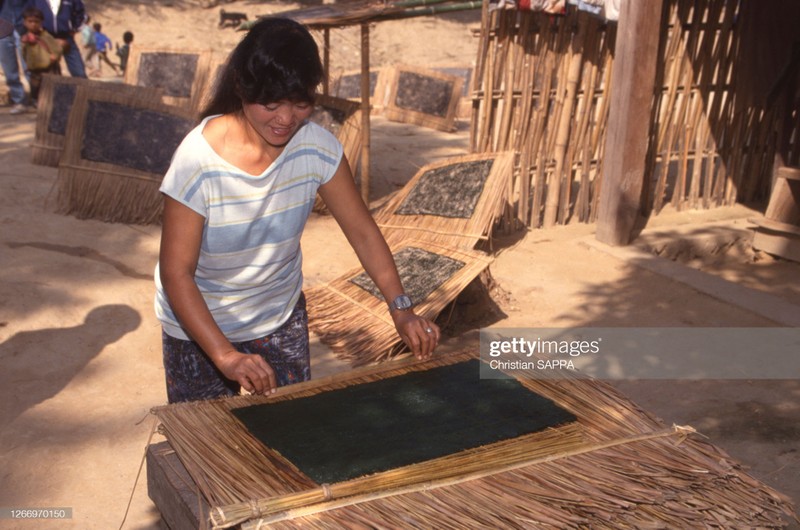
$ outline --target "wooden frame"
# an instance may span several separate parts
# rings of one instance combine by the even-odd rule
[[[344,71],[333,77],[331,84],[330,94],[338,98],[359,102],[361,101],[360,92],[360,86],[362,75],[361,70]],[[370,99],[371,111],[375,113],[380,113],[386,105],[387,91],[387,84],[388,68],[377,68],[369,70],[370,76],[376,75],[374,86],[371,86]],[[351,85],[355,85],[355,93],[351,89]],[[347,84],[343,87],[343,80]]]
[[[198,96],[196,106],[197,110],[202,109],[209,101],[213,93],[217,79],[222,74],[222,69],[226,63],[228,56],[227,54],[216,53],[212,53],[211,58],[209,62],[208,73],[205,77],[205,81]]]
[[[351,281],[364,272],[362,268],[354,268],[330,282],[305,290],[310,310],[309,327],[317,336],[341,358],[352,362],[354,366],[386,360],[398,354],[404,346],[389,315],[386,302]],[[415,313],[433,320],[473,280],[491,264],[493,258],[479,251],[455,248],[422,240],[406,239],[390,245],[394,255],[410,246],[462,262],[463,266],[444,281],[422,300],[415,300]]]
[[[211,50],[190,50],[167,47],[148,47],[132,46],[129,60],[124,79],[126,84],[141,86],[153,86],[162,88],[164,92],[163,99],[165,103],[183,107],[195,111],[199,106],[208,83],[212,56]],[[172,94],[172,87],[163,86],[148,79],[142,73],[142,63],[145,58],[159,54],[164,54],[174,57],[181,56],[196,57],[196,62],[190,87],[183,87],[186,91],[185,95]]]
[[[355,178],[362,153],[363,144],[362,127],[362,113],[360,105],[356,102],[328,95],[318,94],[316,98],[316,106],[334,110],[344,114],[344,119],[336,135],[343,147],[344,153],[347,158]],[[328,210],[321,198],[317,195],[313,211],[322,214],[327,214]]]
[[[566,447],[580,447],[584,445],[580,426],[574,421],[555,427],[410,465],[321,486],[306,476],[281,454],[264,444],[243,428],[232,412],[236,409],[265,403],[265,398],[258,396],[243,396],[222,400],[175,404],[153,410],[162,422],[166,436],[185,464],[197,459],[204,448],[216,446],[216,450],[204,456],[210,467],[190,465],[186,468],[196,483],[205,485],[206,498],[211,504],[211,521],[215,528],[225,528],[255,518],[250,507],[256,502],[261,516],[282,516],[287,509],[297,509],[329,500],[407,487],[416,488],[430,481],[464,479],[472,473],[490,474],[493,466],[521,464],[527,460],[556,454]],[[297,399],[352,385],[375,382],[385,379],[474,360],[475,356],[467,352],[441,357],[424,363],[398,362],[392,368],[365,369],[320,380],[301,383],[282,388],[269,401],[281,401]],[[258,462],[249,475],[228,491],[216,491],[213,470],[237,460]],[[216,428],[206,434],[208,438],[196,444],[188,438],[183,426],[200,418],[212,418]],[[247,494],[263,496],[232,502],[234,496],[241,496],[248,487],[256,490]],[[522,382],[522,388],[536,394],[529,386]]]
[[[316,106],[338,111],[344,114],[344,119],[339,130],[336,134],[337,139],[342,143],[344,149],[344,153],[354,171],[356,170],[361,156],[362,141],[361,130],[361,112],[359,104],[349,100],[331,96],[321,95],[316,95]]]
[[[514,156],[512,152],[502,153],[481,153],[451,158],[423,166],[401,191],[391,198],[374,217],[389,241],[398,241],[406,237],[414,237],[462,248],[473,248],[480,240],[488,240],[494,222],[501,214],[508,198],[510,181],[512,177]],[[472,215],[468,218],[455,218],[432,215],[399,215],[397,211],[425,175],[434,170],[452,165],[482,160],[494,160],[492,166]]]
[[[93,142],[105,150],[115,150],[112,140],[118,140],[123,146],[138,139],[136,129],[127,128],[119,130],[135,122],[136,112],[140,110],[140,116],[157,117],[159,130],[168,132],[170,145],[153,137],[150,130],[140,132],[142,139],[156,144],[163,150],[160,157],[168,165],[171,155],[185,136],[196,124],[188,109],[165,104],[154,91],[146,91],[134,96],[107,90],[79,87],[70,114],[65,142],[56,183],[58,212],[84,218],[94,218],[109,222],[148,224],[161,222],[162,198],[158,190],[166,167],[143,169],[100,160],[87,149],[87,138],[93,127],[88,122],[92,108],[119,112],[122,116],[113,120],[118,130],[110,132],[117,137],[104,136],[103,142]],[[119,149],[115,151],[128,157],[136,155],[134,150]],[[172,119],[177,130],[167,131],[164,121]],[[142,166],[157,163],[139,158],[133,161]]]
[[[32,145],[32,164],[57,167],[61,156],[65,141],[65,133],[74,96],[80,86],[96,90],[106,90],[128,95],[132,97],[143,96],[149,98],[160,98],[162,93],[161,89],[149,87],[138,87],[114,83],[109,83],[81,78],[44,74],[38,101],[36,127],[34,141]],[[59,96],[60,87],[72,87],[72,100],[65,103],[64,96],[68,99],[69,94],[60,97],[57,103],[59,114],[55,114],[56,106],[55,98]],[[54,125],[53,120],[58,121]]]
[[[460,101],[463,82],[463,77],[444,73],[428,68],[423,68],[406,65],[397,65],[389,70],[387,79],[388,83],[386,105],[384,111],[386,118],[390,120],[416,124],[447,132],[453,131],[457,107]],[[444,108],[437,114],[401,105],[404,94],[401,86],[405,79],[409,79],[413,76],[426,78],[435,83],[444,83],[448,87],[447,94],[449,96]]]
[[[463,78],[464,81],[462,85],[461,94],[456,110],[456,119],[470,119],[472,112],[472,100],[471,95],[473,83],[474,69],[472,66],[463,64],[454,64],[452,65],[441,65],[432,67],[435,71],[450,75],[457,75]]]
[[[509,521],[523,521],[527,526],[584,527],[702,527],[713,526],[780,527],[796,517],[789,499],[745,473],[740,465],[689,426],[667,427],[606,383],[567,375],[559,379],[520,378],[521,384],[576,416],[582,441],[577,442],[559,428],[552,439],[561,449],[537,440],[541,457],[529,454],[509,463],[482,458],[482,469],[468,470],[450,462],[451,477],[429,477],[403,487],[395,481],[396,476],[377,475],[372,487],[348,482],[305,486],[290,466],[275,467],[273,453],[263,451],[264,444],[250,445],[251,436],[233,435],[242,431],[230,411],[235,408],[313,394],[458,361],[477,354],[473,349],[440,354],[423,363],[408,358],[280,388],[271,396],[240,396],[224,399],[175,404],[154,409],[164,433],[193,479],[193,483],[213,505],[211,516],[215,529],[240,525],[245,530],[261,528],[352,528],[356,527],[423,528],[436,527],[446,520],[452,528],[473,528],[477,521],[495,527]],[[206,521],[185,519],[187,528],[205,527]],[[227,459],[218,446],[230,447],[236,456]],[[204,492],[212,489],[224,494],[214,499]],[[184,501],[202,505],[200,498]],[[217,490],[215,484],[230,486]]]

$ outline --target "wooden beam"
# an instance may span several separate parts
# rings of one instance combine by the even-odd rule
[[[330,92],[330,29],[326,27],[323,31],[323,61],[324,75],[323,94],[327,96]]]
[[[614,53],[614,61],[611,77],[611,89],[609,113],[598,214],[596,238],[602,242],[613,245],[626,245],[630,243],[641,208],[651,121],[662,14],[663,0],[622,0]]]
[[[369,42],[369,23],[361,23],[361,77],[360,81],[361,103],[361,113],[362,125],[361,129],[362,143],[362,149],[360,163],[361,195],[366,205],[369,206],[370,202],[370,177],[369,173],[370,159],[369,155],[370,149],[370,71]]]

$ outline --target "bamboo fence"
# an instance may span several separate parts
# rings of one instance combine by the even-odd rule
[[[291,399],[475,358],[465,350],[421,363],[405,359],[282,388],[272,396],[241,396],[227,399],[170,405],[154,409],[165,435],[211,507],[211,522],[215,529],[243,523],[242,528],[465,528],[576,527],[599,528],[777,528],[797,519],[788,499],[743,472],[739,465],[688,427],[667,428],[605,383],[584,379],[520,379],[523,385],[577,416],[577,428],[572,424],[434,460],[328,485],[314,484],[287,461],[253,437],[231,413],[231,409],[278,400]]]
[[[595,222],[602,176],[603,151],[607,130],[610,81],[617,26],[575,9],[563,16],[513,10],[490,10],[484,2],[480,42],[472,90],[471,152],[514,151],[516,155],[512,200],[502,219],[507,230],[517,226],[544,227],[575,221]],[[751,104],[736,89],[737,79],[754,74],[736,69],[741,37],[737,20],[740,4],[723,0],[667,0],[653,106],[653,129],[650,135],[645,187],[647,208],[658,214],[668,203],[677,208],[708,208],[760,200],[768,196],[774,150],[769,137],[776,124],[777,110]]]

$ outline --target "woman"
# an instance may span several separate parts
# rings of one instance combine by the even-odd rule
[[[310,379],[307,319],[302,288],[300,237],[318,192],[343,231],[365,269],[390,305],[389,310],[400,336],[419,360],[428,358],[438,343],[440,331],[432,322],[415,315],[403,290],[390,250],[357,191],[341,145],[331,133],[308,121],[313,109],[314,93],[323,76],[317,45],[304,26],[287,19],[265,18],[256,23],[230,56],[211,99],[201,115],[201,122],[179,145],[161,188],[165,197],[161,248],[156,277],[157,289],[156,310],[163,327],[164,360],[169,402],[196,400],[236,394],[241,388],[256,394],[274,393],[278,386]]]

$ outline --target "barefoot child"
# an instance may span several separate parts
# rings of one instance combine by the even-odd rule
[[[63,52],[63,48],[55,38],[41,26],[45,16],[40,10],[34,7],[28,7],[23,12],[23,23],[28,33],[21,37],[23,58],[30,74],[30,93],[32,102],[36,104],[41,85],[43,74],[48,73],[59,75],[61,74],[59,62]]]
[[[118,69],[117,65],[111,62],[106,53],[114,48],[109,37],[102,32],[102,25],[99,23],[94,23],[93,27],[94,31],[96,48],[98,59],[97,74],[100,75],[103,62],[111,66],[113,71],[117,73]]]

